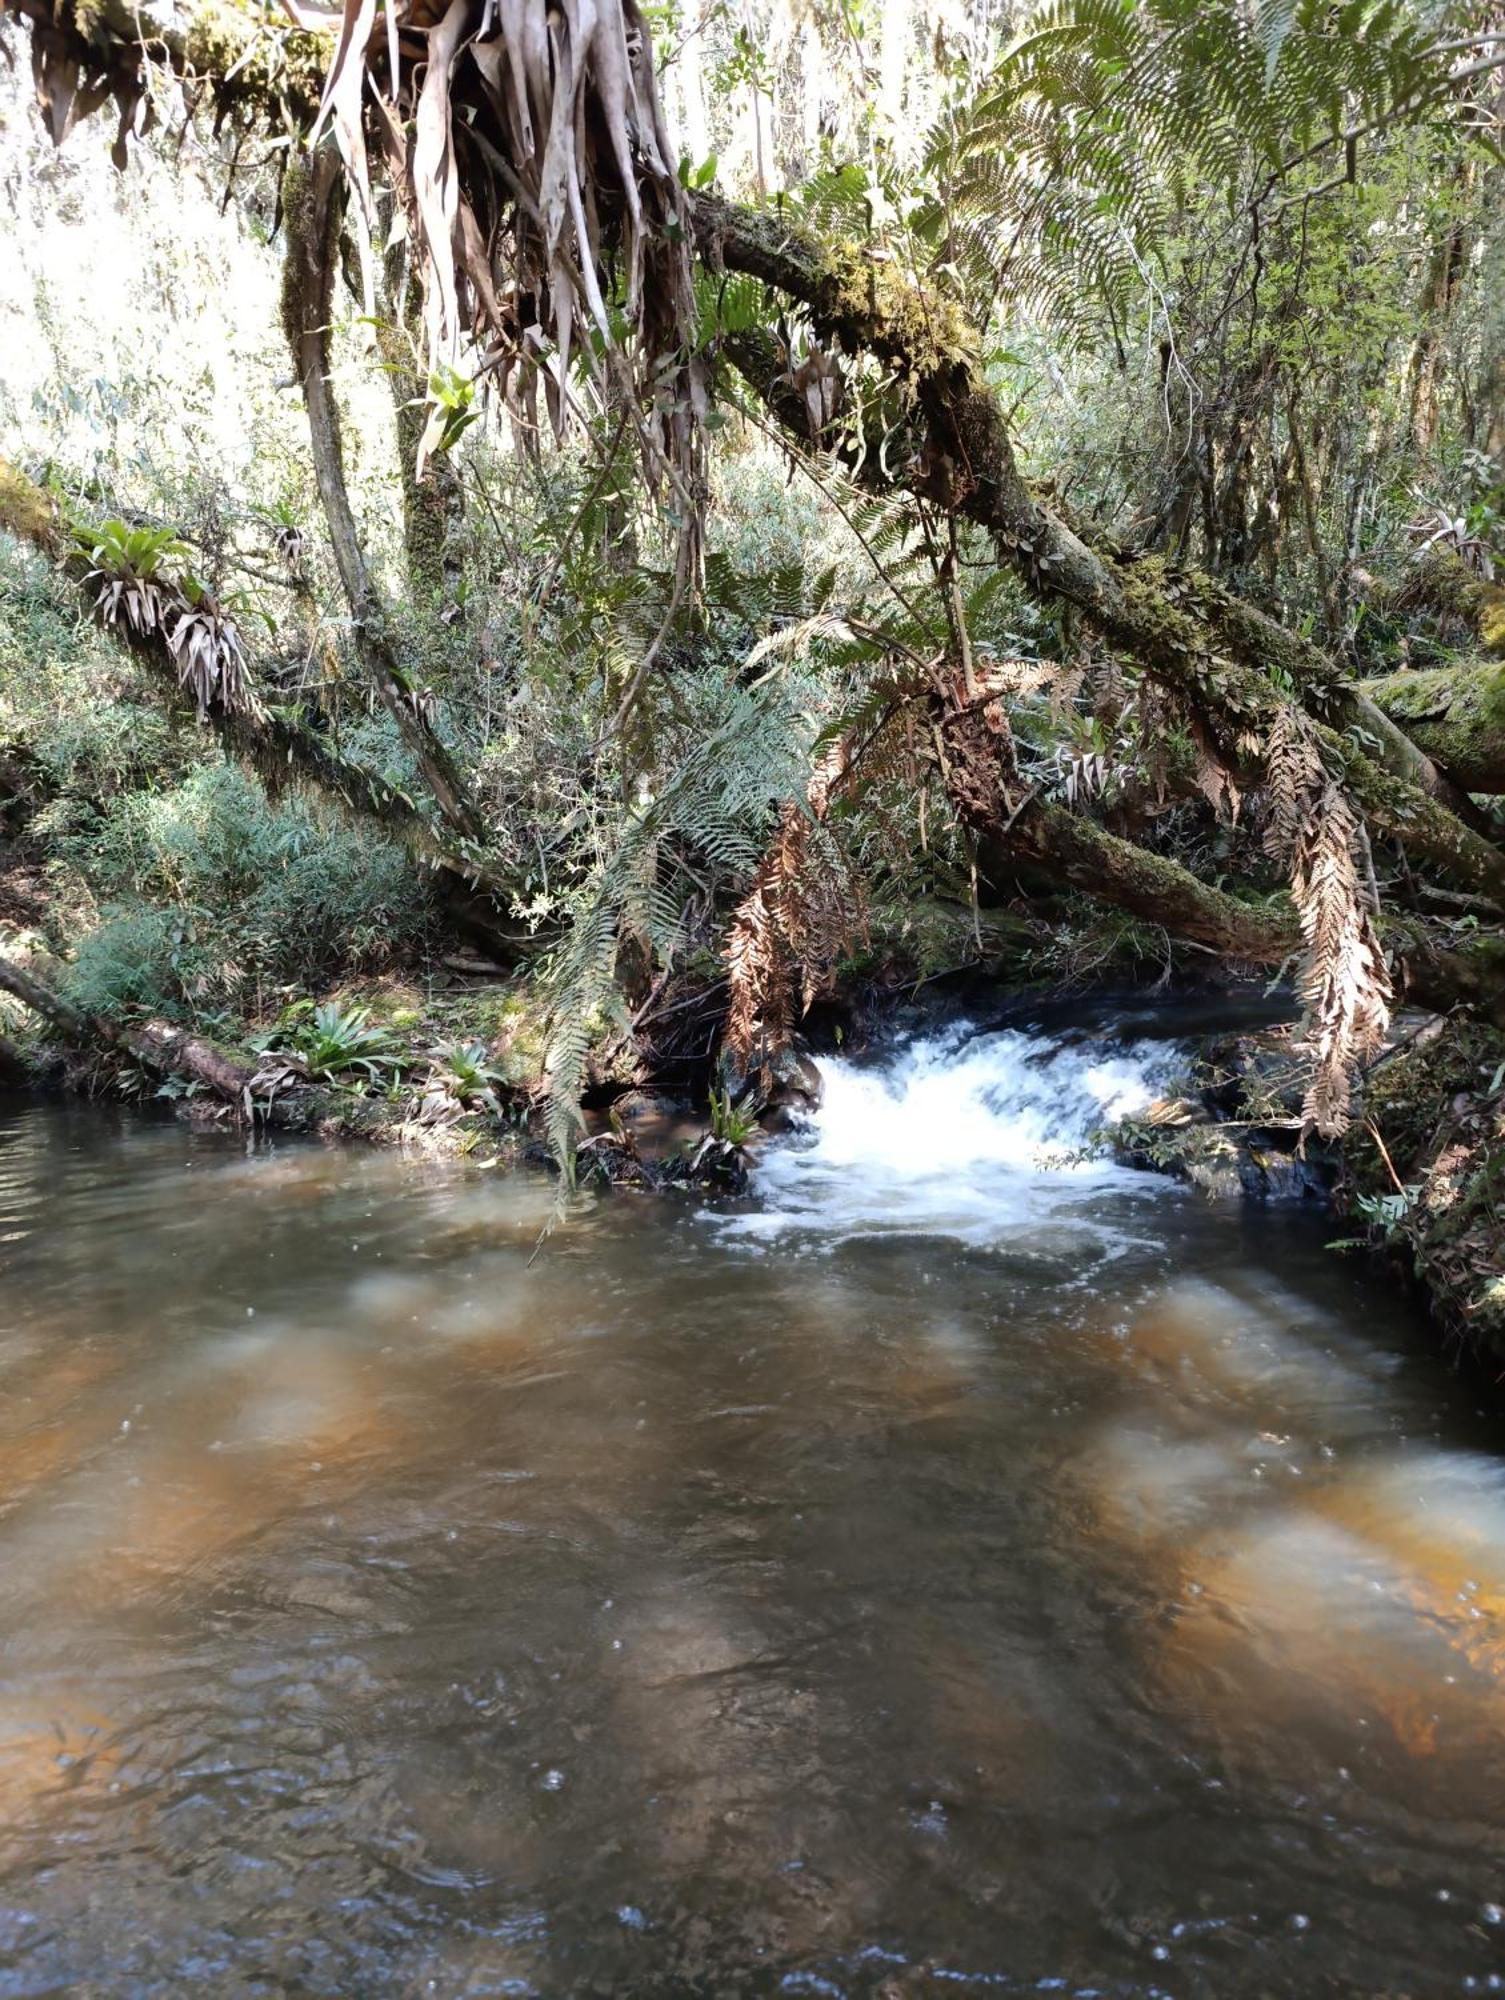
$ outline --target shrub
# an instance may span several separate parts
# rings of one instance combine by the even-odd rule
[[[314,804],[296,796],[272,803],[257,783],[231,764],[201,764],[170,791],[130,793],[55,830],[54,850],[112,904],[106,923],[78,948],[73,990],[80,1003],[106,1010],[135,1005],[173,1012],[255,1009],[277,989],[315,987],[355,972],[378,969],[421,941],[429,919],[427,895],[405,850],[364,830],[354,831]]]

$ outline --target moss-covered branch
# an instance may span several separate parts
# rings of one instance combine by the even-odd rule
[[[1365,682],[1367,695],[1470,792],[1493,795],[1505,794],[1505,664],[1484,659],[1424,670],[1404,670]]]
[[[1197,573],[1175,571],[1158,558],[1093,546],[1030,488],[1017,466],[1002,409],[977,372],[977,338],[950,302],[926,293],[893,266],[846,247],[828,253],[776,211],[750,212],[712,195],[697,194],[691,212],[704,256],[772,284],[804,305],[821,335],[851,350],[876,353],[910,384],[924,433],[909,479],[914,490],[991,531],[1004,557],[1035,594],[1071,605],[1110,643],[1136,659],[1198,712],[1228,765],[1247,771],[1259,765],[1249,746],[1264,738],[1284,698],[1269,674],[1274,668],[1294,681],[1303,700],[1324,723],[1329,752],[1341,761],[1352,792],[1373,824],[1456,881],[1505,907],[1505,855],[1445,804],[1449,788],[1429,760],[1322,655]],[[1375,754],[1361,747],[1353,726],[1366,730]]]
[[[307,784],[359,820],[368,820],[404,843],[419,861],[449,876],[460,894],[482,888],[506,896],[512,885],[477,855],[446,837],[406,794],[376,772],[343,757],[294,716],[277,708],[229,709],[218,701],[208,704],[204,718],[231,752],[249,764],[274,791],[293,781]],[[0,529],[25,540],[59,563],[89,599],[82,582],[88,564],[69,546],[50,496],[10,463],[0,459]],[[160,635],[132,638],[116,630],[168,701],[178,708],[187,706],[174,664]],[[489,946],[510,956],[507,938],[498,923],[487,926]]]
[[[1302,937],[1289,904],[1250,904],[1204,882],[1174,860],[1112,834],[1091,819],[1058,806],[1036,803],[1026,808],[1008,831],[992,830],[996,850],[1039,865],[1096,900],[1163,928],[1172,936],[1205,946],[1225,957],[1256,965],[1279,966],[1300,950]]]

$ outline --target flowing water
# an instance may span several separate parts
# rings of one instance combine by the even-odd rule
[[[1103,1117],[1145,1103],[1170,1072],[1164,1047],[955,1031],[872,1070],[832,1063],[817,1125],[765,1155],[753,1198],[729,1210],[613,1197],[533,1251],[551,1190],[464,1164],[239,1140],[53,1106],[0,1115],[0,1995],[774,1994],[1435,1995],[1505,1987],[1505,1471],[1500,1428],[1429,1355],[1401,1300],[1321,1247],[1330,1226],[1298,1214],[1218,1208],[1163,1181],[1074,1157]]]

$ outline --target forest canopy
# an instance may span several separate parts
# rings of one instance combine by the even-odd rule
[[[1485,10],[1408,4],[1064,0],[1043,6],[639,7],[636,0],[352,0],[340,10],[192,0],[9,0],[6,41],[28,60],[42,127],[12,121],[9,181],[42,188],[4,339],[22,358],[4,407],[7,649],[28,663],[0,684],[0,774],[76,907],[29,914],[74,1009],[100,1021],[263,1019],[291,994],[458,931],[545,996],[538,1060],[555,1148],[567,1161],[585,1088],[720,1045],[734,1075],[765,1071],[842,974],[904,951],[918,976],[990,951],[1020,983],[1226,965],[1297,978],[1306,1012],[1305,1129],[1336,1136],[1401,999],[1505,1025],[1505,583],[1505,319],[1501,29]],[[111,203],[165,324],[218,338],[122,351],[87,386],[50,292],[50,254]],[[222,396],[243,401],[239,460],[204,449]],[[37,671],[87,618],[87,672]]]

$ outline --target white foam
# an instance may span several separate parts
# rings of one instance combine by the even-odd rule
[[[1164,1089],[1178,1066],[1177,1051],[1163,1043],[1116,1044],[1102,1037],[1065,1039],[1012,1030],[982,1034],[962,1026],[911,1043],[883,1066],[861,1066],[835,1057],[819,1061],[825,1091],[821,1107],[793,1137],[766,1150],[753,1176],[759,1211],[727,1220],[729,1233],[762,1239],[800,1229],[835,1238],[884,1233],[939,1234],[976,1244],[1008,1244],[1058,1261],[1088,1240],[1100,1253],[1138,1240],[1093,1214],[1088,1191],[1100,1196],[1105,1186],[1137,1194],[1152,1193],[1161,1182],[1083,1153],[1097,1129],[1148,1106]]]

